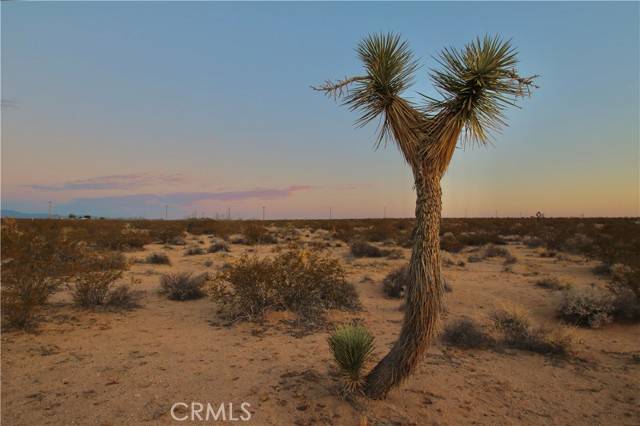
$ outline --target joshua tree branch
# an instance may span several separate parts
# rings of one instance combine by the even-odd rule
[[[340,80],[336,82],[330,80],[326,80],[322,85],[318,86],[311,86],[312,90],[320,91],[324,92],[329,97],[336,99],[342,96],[345,91],[348,90],[348,86],[356,82],[360,82],[369,80],[369,77],[365,76],[354,76],[356,77],[347,78]]]

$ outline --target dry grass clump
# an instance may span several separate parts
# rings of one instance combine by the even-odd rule
[[[185,256],[201,255],[205,254],[205,252],[203,248],[195,245],[192,245],[187,248],[184,253]]]
[[[477,322],[470,318],[463,318],[452,321],[446,325],[441,336],[442,340],[449,345],[467,349],[474,348],[485,348],[493,345],[493,339]]]
[[[151,264],[161,264],[170,265],[171,263],[169,258],[168,255],[167,255],[163,253],[159,253],[155,252],[150,254],[145,258],[145,262]]]
[[[328,309],[356,309],[359,305],[357,293],[354,286],[346,281],[345,272],[339,261],[325,254],[296,249],[284,252],[275,256],[261,259],[255,256],[244,256],[220,273],[211,286],[212,297],[235,319],[261,320],[268,310],[289,310],[296,313],[300,320],[310,323],[321,319],[324,311]]]
[[[161,294],[166,294],[170,300],[182,301],[198,299],[205,296],[204,286],[208,278],[208,274],[206,273],[194,276],[192,273],[184,272],[164,274],[160,277]]]
[[[116,286],[116,281],[122,277],[122,271],[114,270],[108,270],[104,271],[94,271],[78,275],[69,286],[74,303],[79,306],[85,308],[94,308],[103,307],[127,309],[137,306],[137,295],[132,292],[128,286],[124,285]]]
[[[561,329],[551,329],[540,327],[533,327],[529,318],[525,311],[521,308],[515,305],[508,305],[492,312],[490,316],[495,328],[501,335],[501,343],[507,346],[536,353],[556,355],[568,355],[572,352],[573,338],[571,334]]]
[[[572,288],[563,291],[562,298],[558,311],[559,317],[565,321],[575,325],[593,328],[598,328],[608,323],[612,322],[614,311],[614,296],[593,286],[590,287]]]
[[[336,328],[328,338],[328,343],[343,380],[343,390],[345,394],[361,393],[364,382],[364,376],[363,372],[366,365],[372,358],[374,347],[374,338],[367,328],[361,325],[343,325]]]
[[[225,252],[229,252],[229,248],[228,244],[224,241],[223,240],[219,240],[212,243],[209,247],[207,251],[209,253]]]

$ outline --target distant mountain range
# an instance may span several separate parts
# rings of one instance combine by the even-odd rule
[[[28,213],[12,210],[6,209],[2,209],[0,212],[0,216],[4,218],[29,218],[40,219],[49,217],[47,213]],[[53,218],[61,217],[58,215],[52,215]]]

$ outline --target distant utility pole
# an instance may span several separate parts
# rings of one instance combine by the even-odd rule
[[[329,220],[333,219],[332,218],[332,209],[333,208],[329,207]]]
[[[168,205],[165,205],[165,220],[168,220]]]
[[[230,207],[228,207],[227,212],[227,219],[230,220],[231,220],[231,212]]]
[[[52,201],[48,201],[48,218],[50,219],[52,216]]]
[[[384,206],[383,218],[386,219],[386,206]]]
[[[262,219],[264,222],[265,218],[265,211],[266,207],[264,206],[262,206]]]
[[[465,216],[463,217],[467,218],[467,210],[465,207]]]

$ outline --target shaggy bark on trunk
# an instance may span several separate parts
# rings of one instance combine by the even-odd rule
[[[416,205],[415,212],[416,220],[415,235],[409,269],[411,280],[406,292],[406,308],[403,325],[399,337],[388,354],[379,362],[366,378],[365,392],[370,398],[377,399],[385,398],[388,392],[411,374],[428,348],[430,342],[437,330],[439,317],[442,307],[443,290],[440,271],[439,235],[441,212],[441,194],[440,177],[437,172],[415,170]]]

